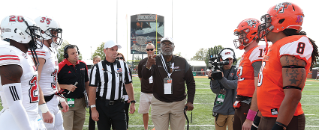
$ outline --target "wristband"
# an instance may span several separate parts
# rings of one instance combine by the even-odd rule
[[[129,103],[137,103],[135,102],[137,101],[133,100]]]
[[[260,118],[262,117],[256,116],[255,116],[251,129],[252,130],[257,130],[260,122]]]
[[[96,107],[96,105],[90,105],[90,108]]]
[[[253,121],[254,121],[255,115],[256,117],[257,112],[250,109],[249,109],[246,119]]]
[[[276,122],[272,128],[272,130],[286,130],[286,128],[287,126],[279,122]]]
[[[61,96],[59,100],[61,102],[59,103],[65,102],[67,101],[63,98]]]
[[[42,113],[47,113],[49,110],[46,104],[44,103],[45,104],[38,105],[38,106]]]

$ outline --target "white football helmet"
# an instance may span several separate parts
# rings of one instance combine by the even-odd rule
[[[49,17],[45,16],[40,16],[35,19],[36,24],[40,27],[41,31],[41,35],[44,40],[48,40],[52,39],[51,47],[56,47],[57,45],[61,45],[63,40],[62,39],[62,29],[60,27],[59,23],[53,19]],[[57,37],[57,42],[54,41],[53,38]],[[52,34],[55,30],[57,34]]]
[[[17,15],[11,15],[4,18],[1,23],[1,38],[6,41],[14,40],[15,41],[20,43],[27,44],[29,43],[33,45],[35,45],[38,43],[34,42],[30,43],[31,40],[35,40],[40,37],[39,27],[37,27],[34,21],[26,17],[21,16]]]

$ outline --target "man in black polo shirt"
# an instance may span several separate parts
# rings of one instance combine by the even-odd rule
[[[153,79],[153,96],[151,102],[152,109],[151,110],[152,120],[156,130],[167,130],[170,124],[170,129],[175,130],[184,130],[185,124],[184,108],[187,106],[186,110],[190,111],[194,108],[193,104],[195,93],[195,83],[190,66],[187,61],[183,58],[178,56],[173,55],[173,53],[175,46],[172,38],[168,37],[161,38],[161,54],[157,56],[153,55],[148,56],[148,59],[146,63],[145,68],[143,65],[142,72],[142,79],[148,80],[152,75]],[[185,92],[185,83],[187,87],[187,95]]]
[[[143,79],[142,76],[142,69],[145,65],[148,59],[148,57],[145,58],[139,62],[138,67],[138,76],[140,79],[141,85],[140,102],[138,113],[143,114],[143,116],[144,130],[148,130],[149,112],[150,107],[152,98],[153,96],[153,78],[152,76],[147,79]],[[146,46],[146,51],[148,56],[154,55],[155,47],[152,43],[148,43]]]
[[[135,111],[135,105],[134,94],[131,76],[129,69],[127,65],[124,61],[120,60],[116,60],[118,48],[121,48],[121,46],[112,41],[107,41],[104,46],[105,59],[95,65],[92,69],[90,77],[91,81],[90,82],[89,98],[91,110],[92,119],[97,121],[98,127],[99,130],[110,130],[111,124],[114,129],[119,130],[126,130],[127,128],[125,110],[124,108],[125,104],[123,96],[123,84],[125,84],[125,88],[128,95],[131,103],[130,108],[130,112],[132,115]]]
[[[87,91],[89,86],[88,74],[88,70],[86,65],[83,61],[79,60],[79,54],[78,47],[75,45],[67,45],[64,49],[64,55],[65,59],[61,62],[59,64],[58,81],[61,88],[62,89],[66,89],[69,91],[64,95],[67,99],[67,101],[69,105],[69,111],[64,113],[63,114],[63,121],[64,119],[63,125],[65,129],[66,130],[82,130],[85,119],[85,113],[86,115],[85,107],[86,105],[84,93],[86,89]]]

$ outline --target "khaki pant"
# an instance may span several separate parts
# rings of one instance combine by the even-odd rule
[[[64,113],[62,113],[63,117],[63,125],[65,130],[82,130],[85,120],[86,111],[85,106],[86,104],[84,98],[79,98],[81,99],[74,99],[74,107],[69,107],[69,111]]]
[[[170,123],[170,126],[171,130],[184,130],[185,128],[185,123],[184,108],[186,101],[186,99],[179,101],[169,103],[160,101],[153,96],[151,102],[152,107],[151,108],[151,114],[152,120],[156,130],[168,130],[169,125]]]
[[[215,117],[215,129],[218,130],[226,130],[226,126],[228,126],[228,130],[233,130],[233,127],[234,115],[226,115],[218,114],[218,117]]]

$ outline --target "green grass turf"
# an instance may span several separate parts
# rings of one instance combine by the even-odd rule
[[[195,78],[196,86],[196,91],[194,105],[194,109],[192,113],[192,123],[189,124],[191,130],[214,130],[214,119],[212,116],[213,100],[214,102],[215,94],[209,89],[209,80],[206,78]],[[301,103],[306,116],[306,130],[315,130],[319,129],[319,91],[318,86],[319,88],[319,80],[308,79],[302,95]],[[138,77],[133,77],[134,94],[137,102],[136,106],[136,110],[134,114],[129,114],[129,130],[142,130],[143,128],[142,114],[138,113],[139,102],[140,92],[140,82]],[[88,118],[89,114],[87,109],[86,119],[83,130],[87,130],[88,122]],[[153,124],[152,122],[151,115],[149,115],[149,129],[153,128]],[[191,120],[191,113],[189,112],[187,113],[189,120]],[[0,110],[3,108],[0,106]]]

